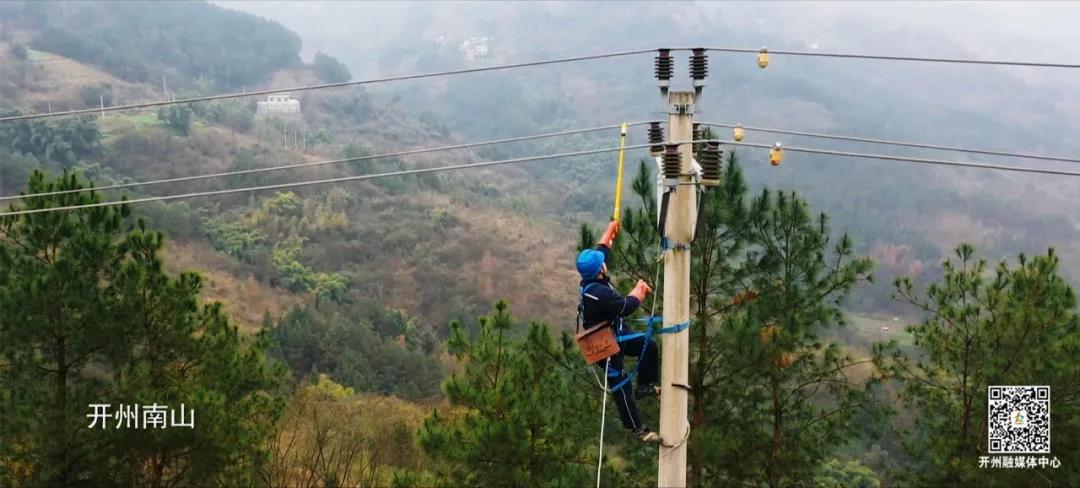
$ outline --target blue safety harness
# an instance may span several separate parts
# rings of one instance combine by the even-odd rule
[[[631,319],[636,322],[647,323],[646,331],[624,333],[623,317],[615,317],[616,342],[620,343],[640,338],[645,338],[642,345],[642,350],[634,367],[624,379],[607,391],[613,393],[624,387],[637,375],[641,360],[647,350],[648,345],[653,335],[681,332],[689,327],[690,322],[688,321],[667,327],[658,327],[663,321],[662,316],[653,316]],[[600,283],[590,283],[584,287],[580,287],[580,297],[578,311],[578,326],[582,325],[584,314],[584,300],[587,289]],[[605,368],[607,377],[613,378],[622,375],[621,371],[613,371],[609,368]]]

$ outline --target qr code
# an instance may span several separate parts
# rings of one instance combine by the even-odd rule
[[[1050,388],[1046,386],[988,386],[988,441],[989,453],[1050,453]]]

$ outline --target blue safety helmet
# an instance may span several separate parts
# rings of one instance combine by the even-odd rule
[[[589,279],[595,277],[599,274],[604,263],[605,257],[604,252],[594,249],[587,249],[580,252],[577,258],[576,264],[577,268],[583,279]]]

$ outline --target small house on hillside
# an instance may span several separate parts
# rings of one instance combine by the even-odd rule
[[[473,36],[465,40],[462,44],[460,48],[463,54],[465,60],[470,61],[482,60],[488,58],[489,49],[488,42],[495,39],[488,37],[479,37]]]
[[[257,114],[295,114],[301,112],[300,103],[298,100],[291,98],[290,94],[283,94],[269,95],[266,101],[259,101],[257,104]]]

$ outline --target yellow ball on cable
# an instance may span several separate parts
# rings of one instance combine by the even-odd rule
[[[777,166],[781,164],[783,159],[783,148],[780,142],[776,142],[773,147],[770,151],[770,165]]]

